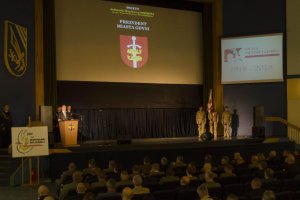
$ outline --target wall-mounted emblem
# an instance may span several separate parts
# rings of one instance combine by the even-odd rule
[[[5,31],[4,38],[4,59],[6,67],[10,74],[17,77],[20,77],[24,75],[26,71],[27,67],[27,55],[28,57],[27,49],[27,39],[28,37],[27,32],[27,28],[24,27],[6,20],[5,23],[4,27]]]

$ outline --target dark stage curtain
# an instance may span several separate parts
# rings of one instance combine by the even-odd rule
[[[57,92],[56,69],[56,58],[55,31],[55,11],[54,0],[46,0],[42,2],[44,3],[44,7],[43,12],[44,27],[43,25],[44,47],[44,91],[45,105],[52,105],[53,107],[53,111],[55,114],[56,110],[57,100]]]
[[[198,108],[174,108],[166,109],[156,108],[144,109],[81,109],[77,110],[78,114],[82,115],[79,130],[86,139],[93,140],[111,139],[134,138],[151,138],[174,137],[182,137],[197,136],[197,127],[195,121],[195,115]]]

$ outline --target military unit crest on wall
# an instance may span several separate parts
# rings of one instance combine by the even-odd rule
[[[27,28],[7,20],[5,20],[4,25],[4,61],[6,68],[10,74],[16,77],[20,77],[23,76],[26,72],[27,68],[28,50],[27,52],[28,46],[28,39]]]

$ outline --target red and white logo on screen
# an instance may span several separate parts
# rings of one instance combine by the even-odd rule
[[[136,69],[140,68],[146,64],[148,60],[148,37],[130,36],[124,35],[120,35],[120,49],[121,57],[124,63],[128,66]]]

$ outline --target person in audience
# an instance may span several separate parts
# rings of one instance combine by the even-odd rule
[[[132,181],[130,179],[128,172],[126,170],[122,170],[120,176],[120,181],[116,183],[116,187],[119,188],[117,187],[130,186],[132,185]]]
[[[55,181],[55,182],[59,189],[62,185],[63,183],[64,185],[66,180],[67,181],[66,179],[71,176],[72,176],[72,175],[76,170],[76,164],[74,162],[70,162],[68,166],[68,170],[64,171],[61,175],[60,178]]]
[[[131,200],[134,194],[133,191],[134,190],[128,187],[125,187],[122,192],[122,200]]]
[[[180,181],[180,185],[177,189],[177,191],[180,191],[189,189],[190,183],[190,178],[188,176],[184,176],[182,177],[181,177]]]
[[[218,171],[222,173],[223,171],[224,173],[224,166],[228,164],[230,164],[230,160],[228,156],[222,156],[220,164],[218,168]]]
[[[132,174],[130,174],[130,178],[132,179],[134,175],[140,175],[140,169],[141,169],[139,165],[133,165],[132,168]]]
[[[166,171],[168,168],[168,159],[166,157],[162,157],[160,161],[160,168],[162,172],[166,172]]]
[[[106,199],[104,198],[113,197],[119,196],[119,193],[117,193],[116,188],[116,184],[117,184],[115,180],[113,179],[109,179],[107,182],[106,187],[107,185],[107,192],[105,193],[99,193],[97,196],[97,200]]]
[[[257,155],[258,159],[258,162],[266,161],[266,159],[264,153],[260,152],[262,153],[258,153]]]
[[[144,165],[142,169],[142,173],[143,183],[146,184],[152,184],[157,183],[157,178],[153,176],[150,176],[151,169],[151,165]]]
[[[76,189],[76,195],[74,196],[68,196],[64,199],[69,200],[82,200],[86,193],[87,189],[86,185],[83,183],[78,183]]]
[[[149,167],[149,165],[151,169],[151,160],[149,156],[145,156],[143,160],[143,165],[140,167],[143,168],[145,166]]]
[[[67,195],[70,190],[76,190],[77,186],[78,183],[82,182],[83,178],[82,176],[82,172],[78,171],[77,171],[73,173],[72,178],[73,179],[72,183],[67,184],[62,187],[59,197],[60,200],[64,200],[65,199]]]
[[[95,194],[91,192],[87,192],[83,198],[83,200],[96,200]]]
[[[278,156],[276,151],[275,150],[271,150],[269,153],[268,158],[267,156],[267,160],[266,158],[268,164],[273,166],[275,165],[279,165],[281,162],[279,157]]]
[[[179,177],[177,176],[175,176],[175,172],[173,168],[174,167],[169,167],[166,172],[166,176],[161,178],[159,182],[160,184],[164,184],[165,183],[179,181]]]
[[[96,169],[97,180],[99,181],[91,183],[91,185],[92,189],[104,187],[106,186],[106,175],[105,171],[104,171],[100,169],[98,169],[97,171]]]
[[[114,173],[117,166],[116,161],[114,160],[110,160],[108,164],[108,168],[107,168],[103,170],[107,173]]]
[[[300,171],[299,167],[295,162],[295,157],[294,155],[290,153],[286,158],[285,160],[285,164],[283,166],[283,171],[285,171],[287,175],[287,178],[293,178],[300,173]]]
[[[134,176],[132,182],[133,180],[134,189],[133,187],[132,192],[134,195],[139,194],[146,194],[150,193],[150,192],[149,188],[143,187],[142,184],[143,180],[141,176],[140,175],[136,175]]]
[[[266,190],[266,192],[265,190],[262,196],[262,200],[276,200],[276,196],[274,192],[270,190]]]
[[[209,195],[207,186],[205,185],[207,184],[201,184],[201,185],[197,187],[197,192],[199,196],[200,200],[213,200]]]
[[[275,181],[278,179],[274,178],[274,170],[270,168],[266,168],[264,174],[264,179],[261,181],[266,182],[270,182]]]
[[[233,172],[233,166],[228,163],[229,164],[224,164],[223,169],[224,167],[224,173],[222,173],[220,174],[220,178],[228,177],[235,176],[237,175],[234,173]]]
[[[249,199],[261,197],[263,193],[263,191],[261,187],[262,187],[262,183],[260,179],[258,178],[253,178],[251,182],[251,189],[250,193],[249,191],[247,195]]]
[[[101,169],[97,167],[95,159],[90,159],[88,162],[88,167],[84,169],[83,170],[83,174],[84,182],[93,183],[91,182],[96,182],[97,180],[97,171]]]
[[[176,159],[175,164],[174,162],[174,167],[186,167],[187,165],[188,164],[184,163],[183,156],[179,155],[181,156],[177,156]]]
[[[44,200],[48,195],[49,197],[49,190],[47,186],[43,185],[42,185],[38,187],[38,200]]]
[[[257,170],[254,171],[254,176],[260,178],[264,178],[265,169],[268,167],[267,164],[267,162],[265,161],[260,161],[258,164],[258,166]]]
[[[251,159],[251,163],[247,166],[251,169],[257,169],[259,164],[259,161],[257,160],[259,160],[257,155],[252,155]]]
[[[211,163],[206,163],[203,165],[202,172],[204,172],[199,175],[199,179],[200,181],[204,181],[205,178],[205,174],[208,172],[212,172],[212,167]]]
[[[205,173],[205,183],[208,189],[209,188],[221,188],[221,187],[220,183],[218,183],[214,181],[215,175],[213,172],[209,172]]]
[[[11,143],[11,134],[12,120],[12,116],[10,112],[10,106],[7,104],[5,104],[4,103],[2,112],[0,114],[0,147],[5,148],[7,148]]]
[[[189,163],[186,170],[186,175],[191,179],[189,180],[194,180],[199,179],[194,175],[196,175],[197,169],[195,164],[193,163]]]
[[[232,162],[234,166],[238,166],[244,164],[245,162],[243,158],[239,152],[235,152],[234,154],[234,158]]]
[[[237,196],[234,194],[229,194],[226,199],[227,200],[238,200],[239,199],[238,196]]]
[[[150,176],[159,177],[160,177],[164,176],[164,172],[161,172],[160,169],[160,165],[158,163],[154,163],[154,165],[153,163],[150,171]]]

